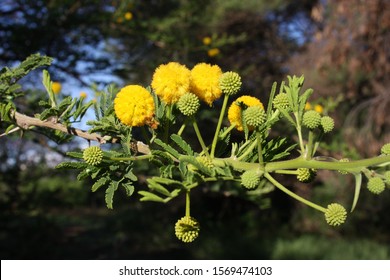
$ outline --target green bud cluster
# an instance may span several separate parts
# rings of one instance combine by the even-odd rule
[[[199,108],[200,107],[200,103],[199,99],[195,94],[191,93],[185,93],[185,94],[181,96],[177,104],[178,107],[181,113],[186,116],[191,116],[195,114]]]
[[[249,189],[254,189],[259,185],[260,181],[260,177],[259,173],[255,170],[247,170],[249,171],[245,171],[241,176],[241,184],[244,188]]]
[[[298,168],[297,171],[298,171],[297,178],[300,182],[307,183],[313,181],[316,175],[316,171],[314,169],[302,168]]]
[[[333,130],[334,126],[334,121],[331,117],[327,116],[323,116],[321,119],[321,125],[324,132],[325,133],[327,133]]]
[[[313,110],[309,110],[304,113],[302,121],[303,125],[310,129],[314,129],[318,127],[321,123],[321,115],[317,112]]]
[[[347,212],[345,208],[341,205],[336,203],[329,204],[325,212],[325,218],[327,223],[332,226],[338,226],[344,223],[346,219],[347,215]]]
[[[221,89],[223,93],[231,96],[232,95],[236,94],[240,89],[242,84],[240,75],[239,74],[235,72],[230,71],[222,74],[219,84]]]
[[[388,144],[383,145],[381,149],[381,153],[385,155],[390,155],[390,143],[386,143]]]
[[[279,108],[285,109],[289,109],[289,100],[287,94],[288,93],[281,93],[277,95],[276,95],[274,99],[273,100],[273,104],[276,109],[281,109]]]
[[[178,239],[186,243],[192,242],[198,237],[200,229],[200,226],[196,219],[192,217],[188,216],[184,216],[176,222],[175,227],[175,234]]]
[[[96,165],[100,164],[103,158],[103,152],[100,147],[96,146],[86,148],[83,152],[83,158],[85,161],[87,163],[91,165]]]
[[[368,180],[367,187],[369,191],[375,194],[379,194],[383,192],[385,189],[385,184],[383,180],[381,178],[377,177],[373,177]]]
[[[390,185],[390,171],[386,171],[384,174],[385,179],[386,183],[386,184]]]
[[[265,123],[266,119],[267,119],[267,115],[263,108],[262,108],[259,106],[249,106],[244,112],[244,119],[247,125],[253,127],[258,127],[264,123]]]
[[[347,162],[351,161],[347,158],[343,158],[338,161],[340,162]],[[341,174],[345,175],[349,173],[347,171],[339,170],[338,172]]]
[[[215,166],[214,165],[211,158],[204,156],[200,156],[195,159],[207,168],[210,169],[211,169]]]

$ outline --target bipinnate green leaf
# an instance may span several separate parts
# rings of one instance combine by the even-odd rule
[[[66,155],[70,157],[82,159],[83,158],[83,154],[82,152],[78,152],[70,151],[72,152],[67,152]]]
[[[121,184],[121,186],[125,189],[126,193],[127,196],[131,196],[134,192],[134,188],[135,189],[131,182],[129,182],[127,183]]]
[[[92,192],[96,192],[99,188],[107,184],[109,180],[109,178],[107,177],[103,177],[101,178],[94,183],[91,188]]]
[[[131,171],[133,170],[129,170],[128,173],[126,173],[124,177],[132,181],[138,181],[138,179],[136,175]]]
[[[77,179],[78,180],[80,181],[86,178],[90,175],[90,171],[87,167],[86,169],[84,169],[78,174]]]
[[[52,108],[57,108],[56,97],[52,89],[52,83],[49,72],[47,70],[43,70],[43,75],[42,82],[49,96],[50,103]],[[46,118],[42,118],[40,119],[44,119]]]
[[[292,118],[290,114],[286,109],[282,108],[278,108],[278,109],[281,113],[283,116],[284,117],[285,117],[295,128],[297,124],[296,123],[293,118]]]
[[[74,104],[75,106],[75,101],[72,97],[68,96],[69,97],[66,97],[59,103],[58,108],[60,113],[61,113],[68,109],[69,112],[69,109],[68,108],[71,104],[73,108]]]
[[[188,155],[193,156],[194,154],[194,152],[189,144],[180,136],[176,134],[172,134],[171,137],[172,140]]]
[[[164,165],[163,161],[165,161],[169,164],[173,164],[174,162],[172,158],[167,152],[159,150],[152,150],[153,160],[159,161],[162,164],[160,165]]]
[[[148,186],[149,188],[154,191],[166,196],[170,196],[170,192],[164,187],[160,184],[153,180],[153,178],[149,178],[148,180],[147,178]]]
[[[308,99],[313,93],[313,89],[308,89],[300,96],[299,101],[299,107],[300,117],[301,119],[305,111],[304,109],[306,105]]]
[[[178,158],[180,157],[180,153],[177,151],[171,146],[165,143],[159,139],[155,139],[154,143],[155,143],[161,147],[166,151],[176,158]]]
[[[164,203],[165,202],[163,198],[160,197],[153,193],[146,191],[139,191],[138,193],[143,196],[140,200],[141,201],[149,201],[160,202]]]
[[[80,169],[88,167],[88,164],[84,162],[64,162],[60,163],[54,168],[59,169]]]
[[[16,79],[20,79],[26,75],[31,71],[39,67],[44,66],[49,66],[51,63],[53,59],[47,56],[43,56],[38,53],[29,56],[16,68],[14,70]]]
[[[106,190],[105,197],[105,201],[108,209],[113,209],[113,199],[115,192],[118,188],[119,182],[115,181],[111,181],[110,185],[109,186]]]
[[[6,104],[0,104],[0,120],[2,121],[9,122],[13,122],[11,111],[11,110],[15,108],[15,105],[11,102],[10,102]]]

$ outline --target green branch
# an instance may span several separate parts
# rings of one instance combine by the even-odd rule
[[[341,170],[353,173],[361,172],[364,167],[380,165],[386,163],[390,163],[390,155],[382,156],[384,155],[380,156],[359,160],[347,162],[323,161],[314,159],[310,160],[307,160],[301,157],[295,159],[275,162],[265,163],[265,172],[275,172],[278,170],[290,169],[307,168],[319,169],[336,170]],[[223,167],[227,164],[231,166],[236,170],[241,170],[243,171],[258,168],[258,163],[254,163],[242,162],[236,159],[228,158],[217,158],[212,161],[217,166]]]

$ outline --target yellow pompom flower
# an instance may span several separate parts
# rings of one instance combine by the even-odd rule
[[[241,96],[234,101],[229,108],[228,113],[228,118],[230,122],[232,125],[236,125],[236,129],[240,131],[243,131],[242,115],[242,109],[240,105],[238,104],[242,103],[248,107],[254,106],[258,106],[264,109],[264,107],[260,100],[254,97],[250,96]]]
[[[117,116],[122,123],[129,126],[142,126],[146,124],[150,124],[152,122],[155,111],[155,107],[153,98],[151,94],[144,87],[137,85],[130,85],[121,89],[117,95],[114,101],[114,109]]]
[[[87,97],[87,93],[85,92],[80,92],[80,98],[85,99]]]
[[[185,67],[185,66],[175,62],[169,62],[171,63],[160,65],[154,72],[151,84],[152,88],[159,98],[163,100],[167,104],[177,103],[181,96],[188,92],[190,88],[190,77],[191,73],[189,69]]]
[[[223,94],[219,84],[220,78],[222,74],[222,71],[218,65],[212,65],[204,63],[200,63],[195,65],[191,72],[191,76],[190,91],[198,96],[202,100],[210,105]]]
[[[62,86],[60,82],[52,82],[52,89],[54,93],[55,94],[61,93],[60,92],[62,88]]]

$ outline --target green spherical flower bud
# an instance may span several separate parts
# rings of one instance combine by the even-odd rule
[[[280,108],[284,109],[288,109],[290,108],[289,104],[289,100],[287,94],[285,93],[281,93],[277,95],[276,95],[273,101],[274,106],[276,109],[280,109]]]
[[[327,133],[333,130],[334,126],[334,121],[331,117],[327,116],[323,116],[321,119],[321,125],[323,129],[324,132]]]
[[[340,162],[347,162],[351,161],[347,158],[343,158],[338,161]],[[347,171],[339,170],[338,172],[341,174],[345,175],[349,173]]]
[[[346,219],[347,215],[347,212],[345,208],[341,205],[336,203],[329,204],[325,212],[325,218],[327,223],[332,226],[338,226],[344,223]]]
[[[191,116],[195,114],[199,108],[200,104],[199,98],[194,94],[192,93],[185,93],[185,94],[181,96],[177,104],[178,107],[182,114],[186,116]]]
[[[249,171],[245,171],[241,176],[241,185],[247,189],[254,189],[259,185],[260,181],[260,177],[259,173],[255,170],[247,170]]]
[[[193,219],[195,218],[189,216],[185,216],[178,220],[175,225],[175,234],[178,239],[186,243],[192,242],[198,237],[200,229],[200,226],[196,219]]]
[[[259,106],[249,106],[244,112],[244,119],[248,127],[258,127],[263,124],[264,124],[267,118],[267,115],[263,108]]]
[[[303,168],[299,168],[298,167],[297,172],[298,170],[297,179],[302,182],[307,183],[311,182],[315,177],[316,175],[316,171],[313,169]]]
[[[383,145],[381,149],[381,153],[385,155],[390,155],[390,143],[386,143],[388,144]]]
[[[211,158],[205,156],[201,156],[196,158],[198,162],[199,162],[206,167],[206,168],[211,169],[215,166],[214,165]]]
[[[390,171],[386,171],[384,174],[385,179],[386,183],[386,184],[390,185]]]
[[[303,120],[302,121],[303,125],[304,125],[310,129],[314,129],[318,127],[320,125],[321,121],[321,115],[317,112],[313,110],[309,110],[311,111],[306,111],[303,116]]]
[[[96,165],[100,164],[103,158],[103,152],[100,147],[96,146],[91,146],[93,147],[86,148],[83,152],[83,158],[85,161],[87,163],[91,165]]]
[[[233,95],[237,93],[240,89],[242,84],[241,79],[241,77],[237,73],[230,71],[222,74],[219,84],[221,89],[223,93],[229,95]]]
[[[367,187],[369,191],[375,194],[379,194],[383,192],[385,189],[385,184],[383,180],[381,178],[377,177],[373,177],[368,180],[368,182]]]

